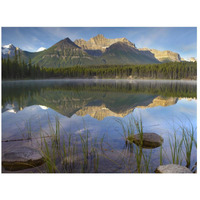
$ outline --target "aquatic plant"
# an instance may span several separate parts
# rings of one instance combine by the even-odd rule
[[[182,136],[181,139],[177,138],[177,133],[175,129],[174,132],[172,136],[169,136],[169,142],[171,157],[173,165],[174,164],[179,164],[181,165],[183,160],[182,156],[183,148],[182,150],[183,146],[183,142],[184,140]]]
[[[180,127],[181,129],[184,143],[185,151],[184,153],[186,161],[186,167],[190,167],[191,158],[191,154],[193,146],[194,143],[197,148],[197,143],[195,139],[194,140],[194,135],[195,131],[193,126],[191,122],[190,124],[190,127],[186,127],[182,126]]]

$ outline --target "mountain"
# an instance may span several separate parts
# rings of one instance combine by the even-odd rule
[[[15,49],[18,55],[20,51],[20,56],[22,61],[23,59],[25,63],[27,63],[30,61],[28,60],[33,58],[38,54],[36,53],[25,51],[23,51],[23,50],[19,48],[14,46],[13,44],[8,44],[10,45],[4,45],[2,48],[2,57],[4,58],[8,58],[8,55],[11,60],[14,59],[15,53]]]
[[[146,52],[146,54],[149,54],[149,52],[153,54],[155,58],[161,62],[181,62],[181,58],[179,54],[171,51],[165,50],[167,51],[160,51],[155,49],[143,48],[138,49],[141,51]]]
[[[13,45],[6,45],[2,47],[2,54],[3,58],[9,55],[12,57],[14,56],[15,49],[20,50],[21,59],[28,63],[29,59],[31,59],[33,64],[38,64],[45,67],[69,67],[77,65],[87,66],[92,65],[112,64],[116,65],[133,64],[150,64],[164,62],[172,62],[176,61],[180,63],[181,59],[179,54],[171,51],[161,51],[153,49],[143,48],[140,49],[136,48],[135,44],[131,42],[125,38],[107,39],[101,34],[100,34],[86,41],[82,39],[75,40],[74,42],[67,38],[63,39],[47,49],[43,47],[39,48],[37,52],[33,52],[24,51],[18,48]]]
[[[135,48],[126,43],[122,42],[118,42],[113,44],[108,48],[106,49],[105,53],[103,53],[102,57],[106,64],[134,64],[142,64],[155,63],[159,63],[159,61],[152,56],[149,56]]]
[[[103,36],[102,34],[98,34],[98,35],[92,38],[91,38],[87,41],[86,41],[82,39],[75,40],[74,43],[80,47],[85,50],[99,50],[103,52],[105,52],[107,48],[111,46],[113,44],[118,42],[122,42],[127,44],[127,45],[132,47],[136,49],[135,44],[132,43],[125,38],[108,39]]]
[[[90,39],[90,43],[94,43],[93,47],[88,46],[87,49],[83,49],[83,47],[77,46],[78,42],[73,42],[68,38],[60,41],[48,49],[44,51],[38,53],[38,55],[33,58],[32,61],[33,64],[39,64],[40,66],[51,67],[68,67],[76,65],[90,65],[113,64],[137,64],[156,63],[160,62],[153,57],[151,57],[138,50],[133,43],[129,42],[126,38],[114,39],[106,39],[103,35],[99,35]],[[104,50],[105,45],[111,44],[112,42],[113,44]],[[114,41],[119,41],[114,44]]]
[[[3,58],[7,58],[9,54],[9,57],[11,57],[15,55],[15,50],[18,50],[16,51],[20,50],[17,46],[16,48],[13,44],[10,44],[2,46],[2,56]]]
[[[32,64],[39,64],[40,66],[51,67],[67,67],[77,65],[89,65],[94,64],[96,63],[95,58],[94,58],[86,52],[83,50],[68,38],[66,38],[62,40],[55,44],[51,47],[44,51],[38,52],[38,56],[37,54],[32,60]]]
[[[41,47],[35,52],[38,52],[46,50],[46,49],[47,48]]]

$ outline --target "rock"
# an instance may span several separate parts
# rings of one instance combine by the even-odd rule
[[[194,173],[197,173],[197,161],[192,168],[191,167],[191,171]]]
[[[18,147],[14,148],[9,152],[4,153],[2,157],[2,164],[5,169],[11,171],[16,171],[34,167],[39,166],[44,163],[44,162],[43,158],[38,150],[28,147]]]
[[[161,146],[163,142],[163,138],[157,134],[155,133],[143,133],[143,137],[142,148],[155,148]],[[137,135],[130,136],[126,139],[130,142],[132,142],[136,144],[136,145],[140,145],[141,143],[141,139],[139,138],[141,138],[140,134],[135,134]]]
[[[157,173],[192,173],[192,171],[187,168],[186,167],[175,164],[169,164],[167,165],[161,165],[154,171]]]

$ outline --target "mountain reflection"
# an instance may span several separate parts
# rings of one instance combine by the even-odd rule
[[[160,106],[169,106],[177,103],[179,97],[196,98],[196,82],[178,81],[136,81],[104,80],[48,80],[42,81],[29,81],[7,82],[3,82],[2,87],[2,110],[4,111],[13,107],[16,112],[28,106],[35,105],[43,105],[49,107],[66,116],[70,117],[75,114],[77,115],[84,116],[88,114],[92,117],[101,120],[108,116],[123,117],[130,113],[137,107],[142,108],[146,108]]]

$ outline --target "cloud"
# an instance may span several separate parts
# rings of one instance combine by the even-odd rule
[[[168,36],[169,30],[169,28],[150,28],[149,30],[145,30],[147,31],[141,35],[137,41],[136,39],[136,45],[139,47],[150,47],[154,45],[158,40],[162,40],[161,41]]]
[[[196,51],[197,46],[196,41],[195,43],[184,45],[181,46],[182,51],[185,52],[192,51]]]

